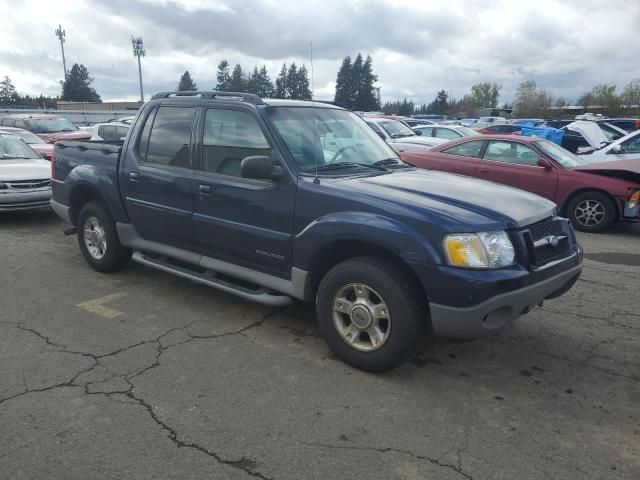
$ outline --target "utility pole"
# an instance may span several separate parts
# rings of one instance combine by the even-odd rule
[[[144,103],[143,86],[142,82],[141,63],[141,57],[145,57],[146,52],[143,46],[143,41],[142,37],[133,37],[132,35],[131,40],[133,49],[133,53],[136,58],[137,56],[139,75],[140,97],[140,101]]]
[[[55,30],[55,34],[59,39],[61,47],[64,73],[64,80],[66,81],[67,77],[66,60],[65,58],[64,45],[66,33],[62,28],[60,24],[59,23],[59,27]]]

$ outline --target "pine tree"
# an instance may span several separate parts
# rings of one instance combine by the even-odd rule
[[[0,84],[0,105],[9,105],[17,103],[19,97],[15,87],[8,76],[5,76],[3,81]]]
[[[197,85],[193,80],[188,70],[186,70],[180,78],[179,83],[177,87],[177,91],[197,91]]]
[[[374,83],[379,79],[373,72],[372,65],[372,58],[368,55],[366,59],[360,68],[359,74],[357,78],[357,94],[356,94],[353,108],[356,110],[367,111],[374,111],[380,108],[375,91]],[[358,61],[357,57],[354,67]],[[359,53],[358,57],[362,58]]]
[[[218,64],[218,68],[216,76],[217,82],[216,90],[221,91],[225,91],[229,90],[230,81],[229,66],[229,62],[225,59]]]
[[[69,72],[66,80],[61,82],[62,90],[61,100],[83,102],[101,102],[101,98],[91,86],[93,79],[84,65],[75,63]]]
[[[294,61],[290,66],[287,72],[287,78],[286,82],[287,86],[287,98],[294,99],[299,99],[299,85],[298,70]]]
[[[287,71],[287,66],[284,62],[282,68],[276,80],[275,98],[280,98],[284,99],[288,98]]]
[[[350,101],[352,97],[351,66],[351,60],[350,56],[346,56],[343,60],[342,64],[337,74],[336,83],[335,95],[334,99],[336,103],[343,105],[349,108],[351,107]]]
[[[297,83],[298,81],[297,90],[298,95],[295,99],[302,100],[312,100],[312,93],[310,89],[310,84],[308,76],[308,72],[305,65],[303,65],[298,69],[297,76]]]
[[[352,64],[350,79],[351,81],[351,95],[350,100],[349,107],[354,110],[362,110],[358,104],[357,101],[360,95],[360,90],[362,86],[363,70],[363,60],[362,56],[359,52]]]
[[[237,64],[234,69],[231,75],[229,86],[229,91],[236,92],[245,92],[247,89],[248,80],[240,64]]]
[[[255,92],[252,92],[263,98],[268,98],[274,96],[274,87],[272,82],[269,76],[267,71],[266,66],[263,65],[259,71],[255,68],[252,76],[252,80],[254,84]]]

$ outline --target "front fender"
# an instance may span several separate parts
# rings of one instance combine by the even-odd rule
[[[328,214],[312,222],[294,237],[294,266],[308,271],[310,267],[316,252],[333,243],[346,240],[359,241],[374,245],[388,250],[402,258],[407,262],[433,264],[441,264],[441,256],[438,250],[424,237],[406,225],[394,219],[377,214],[364,212],[348,211]]]

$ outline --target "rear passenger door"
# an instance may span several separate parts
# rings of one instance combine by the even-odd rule
[[[239,106],[235,108],[212,107],[201,110],[198,129],[199,146],[197,163],[193,179],[193,188],[195,199],[193,222],[199,249],[204,255],[284,278],[291,277],[291,250],[295,195],[295,184],[288,172],[279,180],[246,179],[241,176],[241,162],[245,157],[255,155],[272,155],[273,145],[261,121],[253,111]]]
[[[146,239],[190,250],[194,249],[192,218],[193,202],[191,162],[193,150],[192,133],[196,110],[194,106],[182,106],[162,105],[151,110],[144,119],[142,128],[137,128],[127,150],[123,168],[120,174],[120,186],[128,214],[137,232]]]

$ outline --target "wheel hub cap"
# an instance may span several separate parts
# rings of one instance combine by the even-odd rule
[[[87,250],[93,259],[101,260],[106,253],[107,246],[106,233],[100,221],[95,217],[91,216],[86,219],[84,225],[84,242]]]
[[[341,337],[348,345],[357,350],[367,352],[374,351],[382,347],[389,338],[391,330],[391,319],[388,308],[384,300],[377,292],[367,285],[354,283],[342,287],[335,296],[333,306],[333,318],[336,329]]]
[[[603,205],[599,202],[595,200],[585,200],[576,206],[575,215],[576,220],[581,224],[585,226],[595,226],[601,223],[604,219],[606,213]]]

